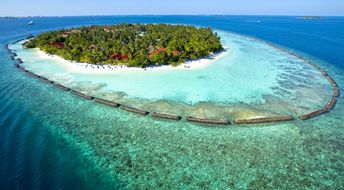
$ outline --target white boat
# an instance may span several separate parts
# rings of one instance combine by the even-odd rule
[[[34,24],[32,20],[27,24],[29,25],[33,25]]]

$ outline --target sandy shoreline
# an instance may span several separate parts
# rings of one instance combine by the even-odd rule
[[[176,70],[199,69],[203,68],[209,65],[209,64],[222,58],[229,52],[229,48],[224,46],[224,50],[218,53],[210,55],[208,58],[203,58],[198,60],[192,61],[188,61],[179,65],[175,67],[169,65],[157,66],[145,67],[147,68],[130,67],[118,65],[98,65],[71,61],[63,59],[62,57],[55,55],[50,55],[38,49],[35,49],[37,54],[41,58],[55,61],[59,64],[72,72],[85,73],[102,73],[125,72],[129,72],[138,71],[142,72],[147,71],[172,70]]]

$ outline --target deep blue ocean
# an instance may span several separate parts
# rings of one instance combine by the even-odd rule
[[[145,186],[154,189],[167,187],[151,179],[150,183],[143,186],[127,186],[127,183],[134,181],[145,181],[145,176],[133,173],[140,172],[117,166],[115,171],[109,171],[111,161],[118,160],[124,163],[121,152],[117,152],[111,159],[107,158],[100,162],[98,158],[110,150],[99,146],[98,142],[109,142],[104,134],[102,139],[95,136],[91,139],[90,132],[107,134],[104,126],[119,126],[117,137],[122,139],[109,146],[115,148],[123,145],[127,138],[126,145],[132,145],[131,136],[123,130],[128,127],[127,131],[133,130],[133,125],[121,117],[110,123],[103,118],[91,118],[85,110],[90,110],[93,105],[42,84],[22,74],[14,67],[4,46],[30,34],[38,34],[48,30],[74,27],[84,25],[106,25],[120,23],[161,23],[188,24],[200,26],[209,26],[220,30],[234,32],[256,37],[279,45],[316,60],[326,66],[340,85],[344,75],[344,17],[324,17],[318,20],[301,20],[296,17],[268,16],[87,16],[83,17],[54,17],[7,19],[0,18],[0,62],[0,189],[140,189]],[[247,150],[253,150],[262,139],[274,140],[279,147],[273,147],[268,143],[255,152],[255,156],[267,162],[257,162],[254,172],[247,175],[257,179],[262,176],[261,184],[248,183],[253,178],[239,176],[240,171],[233,170],[233,179],[243,179],[242,185],[234,181],[227,182],[228,187],[243,189],[256,187],[290,189],[297,188],[304,189],[308,187],[312,189],[318,185],[322,188],[344,189],[344,133],[342,96],[331,118],[327,120],[326,125],[321,121],[310,121],[303,126],[296,123],[293,130],[299,137],[275,136],[289,134],[275,129],[288,130],[282,126],[277,127],[266,136],[261,131],[267,132],[270,128],[253,127],[252,131],[240,128],[234,129],[234,133],[241,134],[248,131],[251,140],[248,147],[242,147],[242,158],[254,154]],[[171,156],[173,152],[162,154],[153,151],[155,141],[134,141],[144,144],[146,156],[138,157],[143,168],[148,165],[152,155],[168,161],[156,172],[165,167],[170,173],[164,174],[160,173],[155,176],[164,176],[166,183],[181,180],[171,170],[179,165]],[[136,126],[153,132],[141,135],[151,138],[155,138],[162,135],[148,127],[169,126],[171,131],[174,124],[134,118],[132,122],[142,126]],[[195,180],[199,182],[194,188],[207,188],[223,187],[220,181],[208,187],[199,183],[207,181],[207,177],[201,175],[183,179],[184,186],[166,186],[172,189],[188,189]],[[298,164],[285,165],[287,172],[274,173],[283,167],[274,170],[277,159],[285,159],[282,163],[287,163],[288,156],[291,162],[298,160]],[[176,140],[178,132],[191,136],[196,133],[192,127],[193,134],[183,131],[172,131],[171,139]],[[185,161],[197,152],[185,148]],[[264,154],[263,151],[287,149],[279,154]],[[128,148],[127,154],[131,157],[136,153],[144,150]],[[194,166],[189,162],[194,171],[199,171],[203,166]],[[129,178],[120,172],[129,173],[135,177]],[[259,130],[258,137],[250,133]],[[232,132],[213,132],[224,135]],[[30,26],[26,24],[32,20],[35,24]],[[231,162],[237,162],[238,168],[240,162],[232,158]],[[132,167],[131,161],[126,160],[127,165]],[[195,148],[201,143],[195,140]],[[305,166],[298,158],[304,158]],[[68,101],[59,103],[60,98]],[[209,175],[216,175],[212,169]],[[70,104],[78,105],[71,109]],[[117,111],[112,117],[118,117]],[[85,132],[83,126],[89,126]],[[201,129],[206,134],[208,129]],[[328,160],[321,160],[320,155]],[[107,107],[102,110],[108,113]],[[166,144],[166,150],[171,147]],[[274,158],[275,162],[268,160]],[[183,158],[178,152],[179,158]]]

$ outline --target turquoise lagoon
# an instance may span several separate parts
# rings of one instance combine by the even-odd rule
[[[38,49],[23,49],[20,43],[10,46],[24,62],[23,66],[30,71],[67,86],[93,96],[103,98],[124,104],[152,111],[157,111],[186,116],[190,115],[208,118],[243,118],[270,115],[287,114],[298,115],[307,113],[323,107],[332,95],[332,90],[328,81],[320,72],[303,61],[268,44],[261,41],[231,33],[220,31],[219,34],[226,49],[219,59],[215,59],[205,67],[184,69],[174,68],[161,70],[152,68],[128,71],[101,72],[102,68],[95,69],[96,73],[84,72],[65,65],[76,63],[66,63],[47,56],[43,57],[38,53]]]
[[[140,116],[85,100],[28,76],[16,69],[5,50],[0,48],[0,184],[3,189],[280,189],[344,189],[344,150],[343,99],[341,95],[334,110],[326,114],[304,122],[297,120],[285,123],[242,126],[233,125],[224,127],[200,125],[183,121],[173,122]],[[331,92],[328,83],[317,71],[298,60],[260,42],[228,32],[232,31],[253,36],[276,43],[308,59],[322,67],[334,78],[341,88],[344,84],[343,64],[344,38],[344,19],[331,17],[320,20],[304,21],[291,17],[169,16],[125,16],[121,17],[91,17],[33,18],[36,25],[27,26],[28,19],[0,20],[0,43],[4,45],[24,37],[30,33],[37,34],[44,31],[66,27],[97,24],[113,24],[122,22],[179,23],[209,26],[220,29],[223,43],[230,47],[227,56],[199,70],[179,70],[160,73],[148,71],[101,76],[70,72],[52,61],[36,58],[34,52],[20,50],[20,45],[14,45],[27,68],[37,73],[88,93],[151,109],[160,109],[183,114],[208,115],[215,113],[214,117],[236,117],[283,113],[297,115],[317,108],[326,102]]]

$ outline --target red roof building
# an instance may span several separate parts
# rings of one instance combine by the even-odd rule
[[[164,52],[168,49],[164,48],[159,48],[151,52],[148,56],[149,60],[150,59],[154,56],[152,55],[162,52]]]
[[[127,54],[123,54],[120,52],[118,53],[112,53],[111,57],[116,60],[124,60],[128,59],[128,55]]]
[[[173,50],[172,53],[174,56],[180,55],[182,53],[176,50]]]
[[[51,45],[59,49],[64,49],[65,47],[64,43],[62,42],[49,42],[49,45]]]

